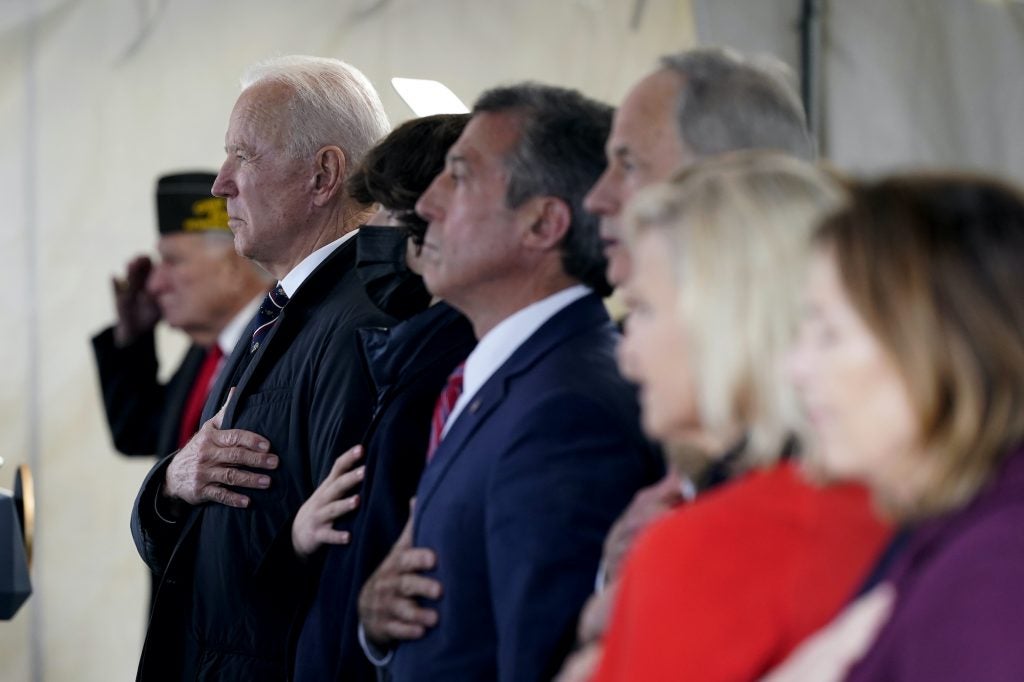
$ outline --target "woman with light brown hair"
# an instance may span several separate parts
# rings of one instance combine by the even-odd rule
[[[704,463],[728,461],[731,480],[668,514],[645,530],[627,558],[594,681],[725,680],[754,680],[784,658],[801,639],[829,620],[851,595],[887,537],[887,530],[873,517],[865,491],[855,486],[820,488],[805,481],[794,456],[793,439],[800,425],[799,408],[782,372],[782,357],[796,330],[810,232],[821,216],[841,203],[843,192],[831,178],[810,164],[777,153],[746,152],[703,162],[666,183],[642,192],[630,207],[626,225],[635,266],[623,292],[631,310],[619,360],[624,374],[639,383],[645,431],[667,446],[697,453]]]
[[[894,178],[853,188],[850,204],[824,222],[814,237],[816,251],[806,288],[807,316],[790,364],[792,374],[810,418],[823,470],[830,476],[864,481],[878,504],[907,529],[908,541],[879,584],[771,678],[778,680],[919,682],[1024,680],[1024,312],[1024,194],[993,179],[952,175],[920,175]]]

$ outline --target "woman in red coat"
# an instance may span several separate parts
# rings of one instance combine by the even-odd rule
[[[758,679],[810,633],[830,619],[852,595],[886,540],[888,532],[873,516],[864,490],[851,486],[820,487],[807,481],[792,455],[799,411],[781,370],[781,357],[795,330],[809,234],[820,215],[839,203],[843,193],[828,177],[808,164],[773,153],[742,153],[704,163],[641,195],[631,207],[631,245],[636,268],[625,289],[630,314],[619,360],[624,372],[640,385],[644,424],[649,436],[696,454],[705,463],[729,457],[730,481],[671,513],[644,532],[627,560],[605,638],[575,662],[601,654],[592,679],[600,682],[676,680],[736,681]]]

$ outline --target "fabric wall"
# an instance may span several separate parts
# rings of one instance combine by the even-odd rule
[[[853,3],[835,0],[828,3],[825,16],[824,108],[826,149],[839,164],[855,170],[872,171],[925,165],[968,168],[1004,174],[1024,183],[1024,137],[1021,133],[1021,114],[1024,110],[1024,4],[1018,1],[948,0],[863,0]]]
[[[153,193],[155,177],[168,171],[220,165],[224,132],[241,70],[250,62],[276,54],[299,53],[338,56],[359,66],[378,86],[393,123],[412,115],[386,82],[392,76],[439,78],[468,103],[489,86],[528,78],[577,87],[595,97],[616,103],[630,83],[652,67],[658,55],[693,45],[694,35],[688,0],[294,0],[6,0],[0,4],[0,267],[5,276],[4,327],[0,340],[4,369],[0,383],[1,485],[10,486],[16,464],[29,461],[37,475],[39,536],[33,576],[35,593],[12,622],[0,622],[0,680],[103,681],[133,678],[144,626],[146,575],[129,537],[128,518],[135,491],[151,462],[129,460],[114,453],[105,428],[88,338],[113,318],[109,279],[135,253],[152,250],[155,240]],[[180,336],[164,332],[160,340],[168,370],[184,347]]]
[[[972,168],[1009,176],[1024,182],[1024,135],[1020,135],[1020,112],[1024,111],[1024,3],[1017,0],[819,0],[822,34],[819,68],[820,141],[823,152],[842,168],[866,174],[924,166]],[[700,43],[732,44],[743,50],[775,52],[799,71],[799,21],[803,0],[694,0],[694,12]]]

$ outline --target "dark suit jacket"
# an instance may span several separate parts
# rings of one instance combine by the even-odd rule
[[[357,639],[358,620],[357,603],[361,587],[390,550],[408,519],[409,501],[414,494],[424,465],[433,407],[453,368],[466,358],[476,343],[469,321],[443,302],[388,330],[363,330],[363,349],[378,395],[373,422],[364,438],[366,471],[350,545],[329,547],[316,596],[302,628],[295,655],[295,681],[319,682],[333,680],[373,682],[376,678],[375,669],[364,656]]]
[[[131,456],[165,456],[177,450],[181,418],[188,395],[205,357],[206,349],[192,344],[179,367],[165,385],[158,381],[158,367],[153,332],[146,334],[122,349],[114,344],[112,326],[94,337],[92,342],[107,419],[115,448],[123,454]]]
[[[613,354],[618,335],[597,295],[587,295],[553,316],[490,378],[455,421],[424,472],[418,488],[414,524],[414,546],[433,548],[439,561],[432,574],[445,587],[442,598],[428,604],[439,611],[439,623],[421,639],[400,644],[388,669],[395,681],[493,680],[524,682],[551,678],[570,648],[579,611],[592,588],[606,532],[637,489],[657,479],[663,469],[660,458],[642,435],[634,390],[619,376]]]
[[[249,339],[244,336],[230,357],[206,406],[207,416],[222,403],[232,382],[238,387],[224,417],[223,429],[240,428],[263,434],[281,459],[268,490],[245,490],[252,504],[243,510],[210,503],[190,510],[189,516],[175,524],[165,523],[154,511],[168,459],[155,466],[144,484],[133,508],[132,528],[136,544],[146,563],[163,575],[140,663],[138,679],[241,680],[280,680],[286,677],[288,633],[298,611],[311,567],[299,564],[292,551],[290,527],[295,513],[344,450],[359,442],[371,415],[373,396],[357,348],[357,328],[390,324],[391,320],[369,301],[354,271],[355,242],[351,240],[339,248],[312,273],[288,303],[256,354],[247,362]]]

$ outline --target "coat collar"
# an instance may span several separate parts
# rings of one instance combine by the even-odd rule
[[[431,348],[430,340],[438,334],[444,333],[448,327],[461,324],[468,329],[468,335],[473,334],[468,320],[446,303],[440,302],[391,328],[363,328],[358,331],[365,364],[378,395],[403,379],[404,375],[415,368],[429,363],[431,359],[420,357],[427,349],[440,355],[446,353],[444,348]]]
[[[280,357],[279,343],[275,344],[275,338],[281,336],[281,331],[297,325],[301,326],[309,316],[312,307],[322,301],[329,291],[338,284],[338,280],[354,269],[357,242],[351,239],[343,243],[322,262],[306,279],[282,311],[276,323],[270,329],[260,347],[252,358],[247,358],[249,347],[247,337],[251,335],[251,325],[236,346],[218,379],[216,390],[210,393],[219,397],[215,412],[227,397],[228,383],[240,364],[248,361],[248,365],[238,380],[235,394],[225,413],[224,424],[233,424],[240,396],[245,393],[249,380],[273,348],[271,358]]]
[[[982,487],[974,498],[964,506],[905,529],[907,536],[903,555],[894,561],[888,579],[897,585],[918,571],[919,567],[941,550],[950,539],[979,523],[991,522],[1010,504],[1016,504],[1024,494],[1024,446],[1019,445],[1011,450],[993,473],[991,479]]]

